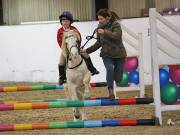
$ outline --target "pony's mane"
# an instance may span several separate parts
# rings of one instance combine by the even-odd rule
[[[80,41],[80,36],[78,32],[74,30],[70,30],[67,32],[63,32],[63,36],[61,50],[62,48],[62,53],[66,59],[67,57],[67,53],[68,51],[66,43],[66,39],[70,36],[74,36],[75,37]]]

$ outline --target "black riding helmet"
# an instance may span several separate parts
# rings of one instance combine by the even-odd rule
[[[64,11],[59,17],[60,22],[62,25],[62,20],[69,20],[71,25],[73,22],[73,15],[68,11]]]

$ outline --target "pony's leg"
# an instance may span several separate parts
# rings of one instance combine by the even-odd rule
[[[76,121],[80,120],[81,116],[81,114],[78,108],[74,107],[73,110],[74,117],[74,121]]]
[[[77,89],[78,97],[79,100],[83,100],[84,98],[84,94],[85,88],[83,84],[82,86],[81,86]],[[83,120],[87,120],[87,115],[86,114],[85,107],[78,107],[79,110],[81,114],[81,119]]]
[[[88,71],[85,75],[83,80],[84,88],[84,95],[83,95],[85,100],[85,98],[90,98],[91,95],[90,90],[90,85],[89,85],[91,77],[91,73]],[[82,120],[87,120],[88,119],[87,116],[86,109],[84,106],[81,110]]]
[[[67,100],[71,100],[71,96],[68,88],[68,84],[69,83],[65,84],[64,85],[65,96]]]
[[[90,90],[90,85],[89,85],[91,77],[91,73],[88,71],[85,75],[83,81],[83,83],[85,87],[84,94],[84,98],[90,98],[91,95]]]
[[[86,111],[86,108],[84,106],[81,110],[82,121],[83,120],[87,120],[88,119]]]
[[[67,82],[66,86],[64,83],[64,88],[67,101],[68,100],[74,100],[77,98],[74,97],[74,93],[71,92],[74,91],[72,85],[72,84],[67,81]],[[77,111],[75,107],[74,107],[72,108],[71,108],[73,112],[74,117],[74,121],[75,121],[79,120],[76,118],[80,115],[77,114],[79,113],[78,110]],[[68,86],[69,86],[69,87],[68,88]],[[71,86],[71,87],[70,88],[70,86]],[[76,116],[76,117],[75,118],[75,116]]]
[[[77,86],[75,84],[71,83],[70,82],[68,86],[69,90],[69,94],[71,95],[70,98],[71,96],[71,100],[79,100],[77,90]],[[81,113],[80,113],[79,109],[80,108],[74,107],[72,108],[74,117],[74,121],[78,121],[81,117]]]

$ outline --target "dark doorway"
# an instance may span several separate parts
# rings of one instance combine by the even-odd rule
[[[108,8],[108,0],[95,0],[95,6],[96,14],[98,10],[102,8]]]
[[[0,0],[0,25],[3,25],[3,11],[2,0]]]

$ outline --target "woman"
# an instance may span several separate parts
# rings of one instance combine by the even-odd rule
[[[63,32],[66,32],[70,30],[74,30],[78,31],[78,32],[81,38],[80,32],[79,32],[76,27],[70,25],[73,23],[73,16],[69,11],[65,11],[59,16],[60,24],[63,26],[58,30],[57,35],[57,40],[60,47],[61,49],[63,34]],[[66,59],[63,55],[62,52],[61,54],[58,67],[59,67],[59,85],[62,85],[66,80],[66,74],[65,70],[66,72],[65,66],[66,68]],[[93,65],[91,60],[89,56],[90,55],[84,55],[84,57],[83,57],[86,63],[88,68],[92,74],[92,75],[97,74],[99,73]]]
[[[126,51],[122,42],[122,32],[119,22],[118,24],[119,16],[114,12],[110,11],[107,9],[100,9],[97,13],[97,15],[99,23],[97,30],[97,37],[98,39],[96,43],[92,46],[86,49],[82,50],[81,49],[81,53],[87,53],[89,54],[95,51],[101,47],[100,57],[101,56],[106,69],[106,77],[109,94],[109,98],[111,99],[115,99],[114,92],[113,84],[115,80],[116,84],[116,85],[120,86],[120,84],[119,83],[122,77],[123,72],[123,68],[126,55]]]

